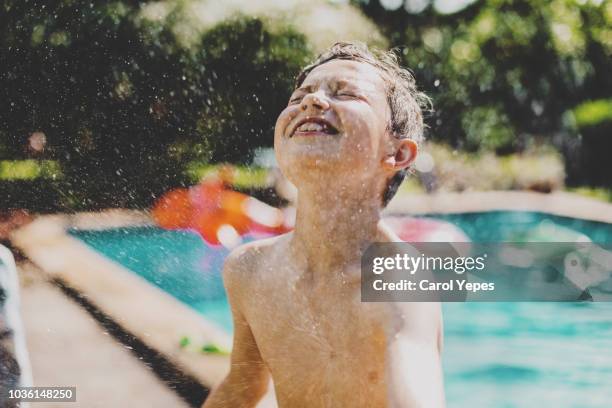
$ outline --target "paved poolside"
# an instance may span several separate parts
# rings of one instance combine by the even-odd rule
[[[20,263],[19,268],[21,284],[21,309],[32,367],[34,382],[36,386],[77,386],[77,403],[69,403],[70,407],[164,408],[189,406],[155,376],[152,371],[127,349],[113,338],[80,306],[65,296],[57,286],[47,281],[43,273],[30,263]],[[30,405],[42,408],[65,407],[65,403],[38,403]]]
[[[485,191],[483,192],[446,193],[422,194],[405,194],[399,195],[390,202],[386,210],[387,213],[419,214],[426,213],[455,213],[503,210],[520,211],[533,211],[549,213],[555,215],[603,222],[612,223],[612,204],[586,197],[577,194],[560,191],[547,194],[527,191]]]

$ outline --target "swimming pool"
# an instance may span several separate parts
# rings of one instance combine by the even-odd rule
[[[599,407],[609,406],[612,395],[612,303],[444,303],[445,337],[444,368],[448,407],[539,407],[545,404],[554,406]],[[207,247],[197,235],[188,231],[168,231],[150,227],[141,227],[91,231],[71,231],[72,234],[103,254],[126,267],[172,295],[228,331],[232,330],[231,317],[219,272],[227,250]],[[434,216],[454,223],[465,231],[472,240],[480,242],[507,241],[514,235],[543,222],[551,222],[584,233],[596,242],[612,242],[612,224],[581,220],[531,212],[497,211],[484,213],[452,214]]]

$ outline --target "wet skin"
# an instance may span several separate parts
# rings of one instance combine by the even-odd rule
[[[288,234],[242,246],[231,253],[224,266],[224,280],[233,312],[235,333],[230,374],[208,399],[205,407],[253,407],[266,392],[271,377],[279,407],[442,407],[444,403],[440,357],[442,325],[439,303],[363,303],[360,299],[360,256],[370,243],[399,241],[380,219],[381,194],[389,177],[400,168],[408,166],[416,155],[416,144],[395,138],[387,131],[390,115],[383,79],[377,69],[365,63],[336,60],[319,66],[310,73],[278,118],[275,131],[275,149],[281,170],[298,188],[296,229]]]

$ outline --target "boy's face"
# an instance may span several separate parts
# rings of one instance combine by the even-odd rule
[[[380,179],[384,182],[390,173],[398,169],[384,165],[385,157],[394,152],[397,140],[387,131],[391,113],[387,100],[385,84],[378,69],[366,63],[347,60],[333,60],[317,67],[311,71],[299,88],[294,91],[287,106],[278,117],[275,129],[275,149],[279,165],[286,177],[299,187],[302,179],[323,175],[335,178],[340,185],[353,182],[365,183]]]

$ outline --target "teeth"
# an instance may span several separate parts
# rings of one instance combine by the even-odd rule
[[[307,122],[299,126],[297,130],[300,131],[323,131],[327,130],[327,126],[314,122]]]

